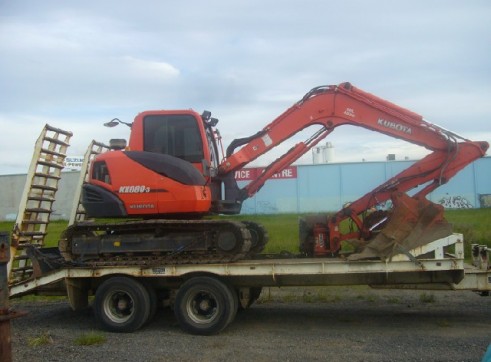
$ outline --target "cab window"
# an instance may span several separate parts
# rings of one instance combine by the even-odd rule
[[[194,163],[200,162],[204,159],[203,146],[201,136],[196,119],[191,115],[149,115],[144,118],[143,124],[144,128],[144,151],[166,154]]]

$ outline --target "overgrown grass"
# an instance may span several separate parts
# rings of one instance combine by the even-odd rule
[[[61,234],[66,228],[69,222],[65,220],[57,220],[51,222],[48,227],[47,231],[48,233],[45,239],[45,245],[43,246],[50,247],[57,246],[58,244],[59,238]],[[14,222],[1,221],[0,224],[0,231],[5,231],[9,232],[13,230]]]
[[[45,345],[52,344],[53,340],[50,334],[50,332],[43,332],[42,334],[37,337],[33,337],[28,339],[28,345],[32,347],[42,346]]]
[[[102,344],[106,342],[106,337],[103,333],[95,331],[91,331],[86,333],[85,333],[76,338],[74,342],[77,345],[84,346]]]
[[[298,250],[299,237],[298,220],[302,215],[294,214],[281,214],[277,215],[243,215],[234,217],[234,219],[241,220],[250,220],[261,224],[265,227],[269,234],[269,242],[265,250],[266,253],[277,253],[283,251],[296,253]],[[481,209],[472,209],[450,210],[445,210],[445,216],[449,222],[453,224],[453,232],[464,234],[465,246],[466,246],[465,255],[470,258],[470,245],[474,243],[491,246],[491,230],[489,226],[491,223],[491,208],[485,208]]]
[[[299,246],[299,236],[298,225],[299,215],[295,214],[281,214],[277,215],[242,215],[233,217],[234,220],[246,220],[258,223],[264,226],[268,233],[269,237],[269,241],[264,251],[266,253],[278,253],[283,251],[297,253]]]
[[[265,253],[278,253],[284,251],[293,253],[297,253],[299,240],[298,219],[303,215],[293,214],[280,214],[276,215],[244,215],[229,217],[224,216],[220,218],[230,218],[234,220],[248,220],[262,224],[268,232],[269,236],[269,242],[265,249]],[[454,232],[463,233],[466,246],[465,256],[470,257],[470,244],[475,243],[491,246],[491,230],[489,226],[491,222],[491,208],[482,208],[484,209],[447,210],[445,213],[447,220],[453,224]],[[49,226],[45,246],[56,246],[60,235],[67,225],[67,221],[54,221]],[[13,222],[0,222],[0,230],[8,231],[12,230]]]
[[[423,292],[422,294],[421,292],[419,299],[421,303],[426,304],[433,303],[436,301],[435,296],[434,294],[430,293]]]
[[[471,244],[477,244],[491,246],[491,228],[489,227],[491,224],[491,208],[484,208],[482,209],[450,210],[446,210],[445,215],[446,219],[453,225],[453,231],[457,233],[462,233],[464,236],[464,241],[465,249],[464,253],[467,259],[470,259],[471,253]]]

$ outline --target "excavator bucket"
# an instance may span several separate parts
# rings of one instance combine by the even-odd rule
[[[452,227],[445,219],[443,214],[444,210],[442,206],[431,202],[424,198],[413,198],[401,192],[397,192],[392,195],[393,208],[386,225],[378,234],[375,238],[368,242],[360,253],[350,255],[348,260],[357,260],[379,258],[383,260],[391,259],[396,254],[406,253],[410,250],[428,243],[435,240],[448,236],[452,233]]]

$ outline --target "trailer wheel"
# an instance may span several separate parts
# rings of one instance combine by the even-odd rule
[[[228,324],[232,322],[237,312],[238,304],[237,294],[228,285],[217,279],[210,277],[196,277],[189,280],[182,285],[177,293],[174,310],[179,323],[182,329],[192,334],[205,335],[210,335],[218,333],[225,328]]]
[[[105,330],[113,332],[132,332],[140,328],[148,319],[150,313],[151,305],[150,297],[148,291],[141,283],[134,279],[126,277],[113,277],[102,283],[97,290],[95,296],[94,305],[95,315],[98,322]]]
[[[149,297],[150,304],[149,305],[149,314],[146,323],[150,323],[154,318],[156,314],[158,308],[159,300],[157,293],[157,292],[153,286],[149,283],[144,283],[145,287],[148,293]]]

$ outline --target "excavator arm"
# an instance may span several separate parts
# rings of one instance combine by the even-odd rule
[[[320,129],[306,141],[298,143],[286,153],[269,165],[259,177],[240,190],[233,190],[224,196],[228,200],[240,203],[257,192],[270,177],[295,161],[328,135],[338,126],[347,125],[359,126],[422,146],[433,152],[330,217],[326,222],[329,242],[316,247],[316,255],[335,253],[339,250],[341,241],[353,238],[369,239],[372,235],[372,226],[365,222],[363,216],[367,210],[376,205],[391,199],[395,208],[407,210],[399,218],[398,224],[393,223],[392,229],[400,229],[403,224],[417,223],[428,208],[434,208],[434,204],[430,206],[424,196],[446,182],[464,167],[485,154],[489,146],[487,142],[473,142],[438,126],[424,120],[422,116],[359,89],[348,83],[337,85],[316,87],[262,130],[253,136],[233,141],[227,150],[226,157],[219,167],[219,177],[225,178],[309,126],[320,125]],[[357,227],[357,232],[341,234],[339,224],[349,217]],[[443,220],[443,210],[439,210],[430,220],[425,220],[426,225]],[[422,186],[411,199],[405,193],[418,186]],[[418,204],[411,203],[415,200]]]

